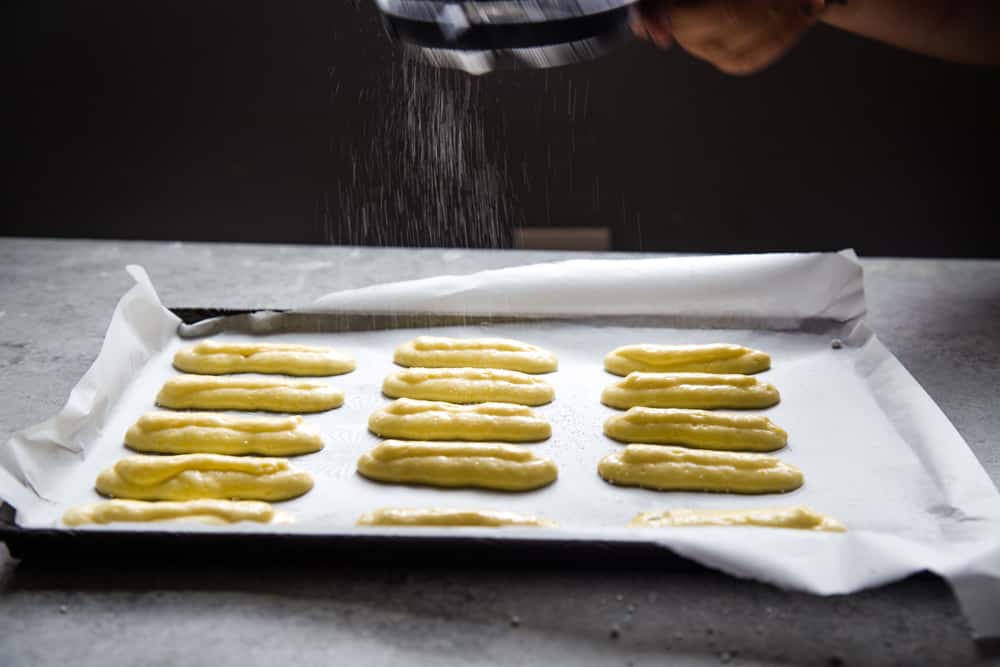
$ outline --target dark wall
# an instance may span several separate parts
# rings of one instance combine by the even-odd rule
[[[465,100],[463,122],[480,132],[489,154],[467,168],[500,174],[489,195],[468,190],[486,206],[508,225],[611,225],[616,249],[703,251],[857,248],[866,255],[1000,256],[995,160],[1000,151],[1000,77],[996,71],[943,64],[819,27],[778,66],[751,78],[729,78],[677,51],[664,53],[636,44],[595,63],[562,70],[508,73],[471,80],[449,72],[438,77],[447,95]],[[7,3],[4,13],[8,166],[2,232],[17,235],[351,243],[497,245],[509,235],[456,234],[444,206],[437,229],[429,220],[405,216],[436,176],[392,142],[420,140],[393,130],[406,111],[402,59],[383,34],[372,4],[327,0],[141,3],[112,0],[98,4],[63,1]],[[363,206],[366,199],[390,198],[392,190],[408,190],[397,208]]]

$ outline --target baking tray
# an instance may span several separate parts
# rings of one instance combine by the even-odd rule
[[[133,558],[164,561],[197,552],[201,561],[220,562],[322,562],[358,565],[398,565],[400,557],[411,565],[424,566],[457,565],[535,567],[656,569],[694,571],[707,569],[651,541],[577,539],[565,537],[524,539],[508,535],[496,538],[465,535],[363,535],[282,533],[273,531],[249,533],[226,530],[112,530],[57,528],[28,528],[17,525],[15,508],[0,502],[0,537],[14,558],[38,560]],[[325,314],[322,327],[317,327],[315,316],[294,314],[289,317],[284,309],[249,309],[177,307],[169,309],[182,321],[181,334],[193,337],[216,331],[274,332],[292,330],[335,331],[480,325],[544,318],[463,316],[412,313],[399,315],[353,313],[340,316]],[[636,324],[650,324],[659,318],[645,316],[630,318]],[[267,324],[269,316],[279,314],[279,325]]]
[[[655,530],[647,540],[618,534],[603,540],[601,531],[621,529],[634,512],[672,506],[797,504],[798,499],[771,495],[753,500],[727,494],[661,494],[646,491],[643,506],[622,507],[608,523],[589,530],[553,533],[528,529],[483,530],[425,529],[390,531],[375,529],[300,532],[271,526],[263,530],[168,528],[169,523],[133,530],[111,526],[80,529],[18,526],[14,509],[6,505],[0,517],[0,535],[14,556],[37,558],[132,556],[167,557],[195,548],[222,558],[257,556],[266,560],[315,558],[387,563],[404,554],[408,559],[434,564],[444,562],[474,563],[619,565],[629,567],[699,567],[655,540]],[[482,331],[481,336],[510,326],[529,329],[513,336],[537,342],[536,337],[565,326],[584,327],[583,334],[598,336],[604,327],[629,331],[620,343],[658,338],[655,333],[643,336],[630,331],[672,332],[675,342],[707,342],[704,337],[744,341],[755,333],[805,337],[813,348],[850,332],[854,324],[823,318],[800,319],[793,330],[786,331],[772,319],[646,315],[535,314],[525,315],[460,315],[436,313],[294,312],[277,309],[170,308],[181,321],[176,334],[179,341],[217,335],[262,335],[371,334],[399,332],[404,340],[424,332],[444,333],[455,327]],[[592,449],[580,457],[565,448],[575,440],[558,440],[558,417],[550,417],[557,434],[543,445],[556,443],[556,452],[549,452],[564,469],[560,456],[584,462],[586,482],[601,490],[612,489],[596,477],[597,458],[621,446],[600,434],[600,420],[582,431]],[[336,425],[322,431],[329,447],[363,446],[354,455],[379,441],[362,427],[347,428]],[[442,495],[416,501],[413,506],[428,504],[476,506],[483,498],[453,501],[460,491],[447,491]],[[585,357],[599,374],[587,380],[591,390],[616,379],[601,368],[599,356],[589,353]],[[507,495],[482,492],[501,509],[541,493]],[[358,396],[359,402],[372,402],[355,410],[368,410],[388,402],[373,386],[369,396]],[[379,489],[375,503],[408,506],[409,502],[380,501],[401,487],[392,485]],[[377,356],[391,367],[392,345],[376,344]],[[595,405],[584,413],[613,412],[588,395]],[[310,416],[306,419],[337,418],[343,409]],[[329,342],[348,350],[350,342]],[[564,358],[559,348],[541,343]],[[334,502],[345,493],[331,492]],[[536,513],[514,505],[508,509]],[[359,436],[372,442],[353,442]],[[116,449],[115,458],[128,452]],[[143,395],[154,390],[128,392]],[[597,440],[603,449],[592,448]],[[614,494],[635,492],[621,489]]]

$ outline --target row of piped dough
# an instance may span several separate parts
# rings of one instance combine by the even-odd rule
[[[254,373],[296,375],[331,375],[354,371],[355,363],[349,355],[324,347],[267,343],[220,343],[206,341],[179,351],[174,358],[175,367],[190,374],[168,379],[155,399],[160,407],[201,412],[154,412],[144,415],[125,433],[125,446],[144,454],[125,457],[99,474],[94,486],[100,494],[114,499],[69,510],[63,518],[66,525],[194,517],[213,522],[252,521],[288,521],[291,516],[274,510],[270,502],[295,498],[313,489],[313,476],[281,457],[314,452],[324,447],[319,433],[305,424],[301,415],[278,416],[234,415],[203,410],[257,410],[277,412],[316,412],[341,406],[344,395],[326,383],[300,379],[216,377],[220,374]]]
[[[643,344],[616,348],[605,357],[605,370],[626,377],[606,387],[602,394],[602,403],[628,412],[608,418],[604,426],[605,434],[628,445],[601,460],[597,469],[602,478],[613,484],[671,491],[706,491],[740,493],[772,493],[792,490],[802,485],[802,471],[773,457],[751,452],[773,451],[784,446],[788,435],[764,416],[715,413],[714,408],[766,408],[781,400],[777,388],[748,374],[770,369],[770,357],[766,353],[733,344],[693,345],[665,345]]]
[[[375,411],[369,418],[369,431],[386,439],[360,457],[356,468],[362,476],[382,483],[417,484],[443,488],[476,488],[523,493],[549,485],[559,476],[555,462],[514,443],[537,442],[551,437],[551,425],[529,408],[553,401],[553,386],[536,374],[553,372],[559,367],[556,357],[542,348],[515,340],[499,338],[462,339],[422,336],[398,346],[393,361],[407,367],[384,378],[382,393],[397,400]],[[551,525],[547,520],[504,513],[500,515],[476,510],[419,510],[390,508],[367,514],[359,520],[359,525],[386,525],[398,521],[411,524],[445,525],[451,520],[457,525],[494,525]]]
[[[770,369],[770,356],[763,352],[732,344],[692,345],[639,344],[617,348],[604,357],[606,371],[625,377],[604,389],[601,399],[606,405],[628,411],[606,419],[603,432],[611,438],[627,444],[624,448],[603,458],[598,464],[599,475],[612,484],[668,491],[706,491],[755,494],[788,492],[800,487],[804,479],[799,468],[758,452],[772,452],[787,445],[787,433],[762,414],[744,415],[714,412],[719,408],[741,409],[768,408],[781,401],[777,388],[750,375]],[[683,509],[639,514],[633,521],[634,526],[745,525],[781,526],[826,531],[844,531],[841,522],[807,508],[797,508],[712,511]]]
[[[154,502],[130,500],[111,500],[74,509],[78,517],[71,525],[94,523],[167,521],[182,519],[194,519],[210,523],[232,523],[244,521],[263,523],[275,523],[283,520],[270,503],[254,501],[198,500],[179,502],[166,501]],[[628,525],[635,527],[754,526],[833,532],[843,532],[843,525],[834,519],[803,506],[775,508],[760,508],[748,510],[710,510],[680,509],[638,513]],[[446,527],[556,527],[553,522],[540,517],[509,512],[488,510],[381,508],[361,516],[356,524],[363,526]]]
[[[665,491],[707,491],[752,494],[789,492],[802,486],[803,474],[797,467],[760,452],[772,452],[787,445],[787,433],[764,415],[717,413],[716,408],[747,409],[771,407],[781,401],[777,388],[750,375],[770,369],[771,359],[766,353],[737,345],[725,344],[676,346],[645,344],[619,347],[605,356],[605,370],[626,377],[604,388],[601,401],[611,407],[628,410],[605,420],[604,433],[627,446],[603,458],[598,465],[599,475],[611,484]],[[634,523],[671,524],[694,521],[688,513],[680,520],[674,512],[667,521],[659,513],[637,518]],[[827,516],[818,524],[821,530],[843,530],[842,524]]]

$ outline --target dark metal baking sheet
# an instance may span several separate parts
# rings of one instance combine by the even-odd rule
[[[261,533],[236,533],[229,531],[107,531],[60,528],[27,528],[17,525],[15,508],[3,502],[0,506],[0,537],[14,558],[40,560],[142,558],[146,560],[166,560],[196,552],[201,560],[226,562],[236,558],[241,562],[294,562],[299,561],[375,565],[397,565],[404,556],[408,565],[433,567],[448,564],[458,565],[579,568],[700,570],[705,568],[653,542],[564,539],[522,539],[510,536],[494,539],[475,536],[370,535],[333,535],[271,532]],[[352,315],[343,317],[335,327],[339,331],[373,327],[386,328],[475,323],[487,318],[425,315]],[[205,308],[170,308],[187,325],[224,317],[226,330],[245,329],[240,316],[251,316],[263,312],[283,313],[280,309],[264,310]]]

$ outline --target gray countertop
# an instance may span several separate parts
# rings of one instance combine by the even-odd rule
[[[195,560],[169,565],[120,562],[89,566],[14,561],[0,548],[0,661],[9,664],[243,664],[247,663],[500,664],[818,664],[954,665],[984,662],[945,583],[926,575],[855,595],[823,597],[792,593],[710,572],[573,571],[482,569],[393,569],[279,567],[264,573],[238,568],[200,568]],[[0,437],[54,414],[97,354],[116,300],[133,284],[123,265],[145,265],[165,304],[173,306],[285,307],[301,305],[328,291],[383,282],[584,256],[578,253],[393,249],[18,239],[0,238]],[[1000,389],[1000,261],[865,259],[869,323],[950,417],[994,480],[1000,479]]]

